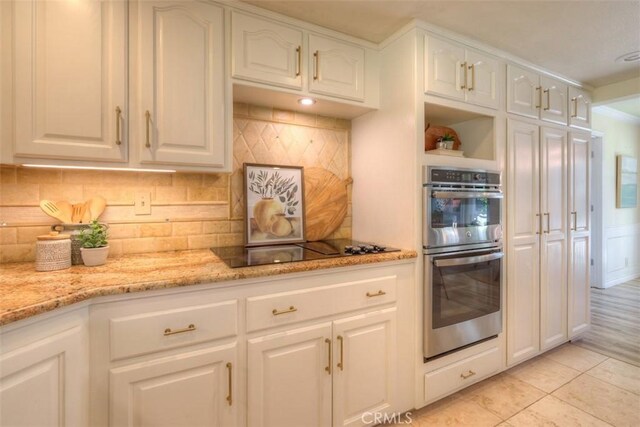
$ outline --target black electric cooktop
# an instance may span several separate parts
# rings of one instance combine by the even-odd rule
[[[347,239],[337,239],[320,241],[278,245],[254,247],[235,246],[229,247],[214,247],[210,249],[230,267],[234,268],[292,262],[351,256],[366,256],[370,254],[399,251],[401,249],[391,248],[376,244],[359,242]]]

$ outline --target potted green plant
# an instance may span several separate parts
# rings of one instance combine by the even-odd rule
[[[445,133],[440,139],[439,142],[444,143],[442,144],[445,145],[440,148],[453,149],[454,144],[455,140],[454,136],[449,133]]]
[[[90,223],[88,228],[82,229],[78,237],[81,243],[81,254],[83,262],[87,266],[97,266],[105,263],[108,255],[109,248],[107,240],[107,226],[98,222],[97,220],[94,220]]]

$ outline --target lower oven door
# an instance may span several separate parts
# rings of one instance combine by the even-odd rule
[[[491,250],[469,251],[425,256],[425,288],[424,351],[425,357],[429,358],[499,334],[502,330],[502,298],[501,277],[503,253],[500,248]]]

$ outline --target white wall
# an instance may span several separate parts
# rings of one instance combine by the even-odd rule
[[[640,122],[618,117],[613,117],[608,114],[594,111],[593,116],[593,129],[603,133],[603,181],[602,185],[603,225],[604,229],[603,238],[603,287],[609,287],[640,276],[640,206],[633,208],[616,208],[616,155],[623,155],[631,156],[640,160]]]

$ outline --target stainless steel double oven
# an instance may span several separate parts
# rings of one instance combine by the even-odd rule
[[[429,167],[425,167],[423,189],[424,211],[423,220],[424,280],[424,358],[432,358],[495,336],[502,331],[503,294],[501,277],[503,269],[502,234],[502,193],[499,173],[490,171]]]

